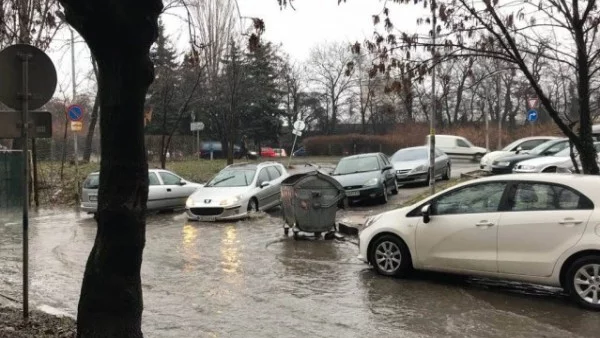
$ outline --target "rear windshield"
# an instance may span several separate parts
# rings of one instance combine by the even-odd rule
[[[86,179],[83,184],[83,188],[88,189],[98,189],[99,187],[99,174],[90,174]]]

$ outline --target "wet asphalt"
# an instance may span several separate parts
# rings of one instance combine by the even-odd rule
[[[248,220],[231,223],[210,223],[188,222],[182,212],[149,215],[142,273],[145,306],[143,328],[147,337],[361,337],[369,336],[406,337],[600,337],[600,314],[580,309],[570,303],[561,290],[524,284],[429,273],[419,273],[406,280],[377,276],[368,266],[356,260],[357,248],[353,241],[295,240],[283,234],[281,212],[277,209]],[[52,209],[33,213],[30,235],[31,306],[75,316],[85,261],[93,243],[97,225],[90,216],[69,210]],[[0,295],[21,299],[21,226],[6,218],[0,224]],[[368,214],[391,208],[426,187],[407,187],[386,206],[364,205],[339,214],[362,212]]]

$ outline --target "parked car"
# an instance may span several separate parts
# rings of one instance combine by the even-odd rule
[[[275,162],[265,162],[257,164],[242,163],[227,166],[203,187],[190,196],[186,203],[186,210],[189,220],[210,221],[239,219],[246,217],[251,213],[259,210],[264,211],[280,205],[281,201],[281,182],[289,175],[283,165]]]
[[[537,146],[550,140],[558,139],[558,137],[548,136],[535,136],[529,137],[522,138],[512,142],[501,150],[490,152],[483,156],[480,162],[480,168],[484,170],[491,171],[491,166],[494,161],[499,158],[515,154],[518,154],[523,151],[527,151],[531,150]]]
[[[292,156],[296,157],[307,156],[308,156],[308,152],[306,151],[305,147],[301,147],[294,151]]]
[[[573,166],[573,162],[571,156],[571,151],[570,147],[567,147],[554,155],[541,157],[519,162],[513,170],[513,173],[528,173],[551,172],[559,172],[558,168],[565,167],[569,168]],[[600,151],[600,142],[595,142],[594,146],[598,154]],[[578,161],[579,155],[574,148],[574,154],[577,162]]]
[[[410,206],[383,213],[368,219],[360,235],[359,258],[372,266],[380,274],[390,276],[406,276],[414,269],[473,275],[534,283],[564,288],[579,305],[600,311],[600,188],[600,177],[587,175],[524,174],[516,175],[492,176],[457,185]]]
[[[277,157],[277,154],[274,149],[269,147],[264,147],[266,148],[261,148],[261,149],[260,153],[261,157],[265,157],[272,158]]]
[[[513,169],[519,162],[543,156],[551,156],[568,147],[569,145],[568,139],[562,137],[561,139],[551,140],[544,143],[536,147],[530,151],[525,151],[519,154],[511,155],[496,159],[492,164],[492,173],[497,174],[505,174],[512,173]]]
[[[184,207],[187,199],[192,193],[204,185],[192,182],[184,179],[171,171],[160,169],[150,169],[148,173],[149,183],[149,188],[147,206],[147,210],[170,210]],[[81,202],[80,209],[85,212],[92,214],[97,213],[97,202],[100,176],[98,172],[93,172],[87,176],[83,183],[82,187]]]
[[[425,183],[429,182],[429,146],[420,146],[401,149],[396,152],[390,159],[395,171],[396,179],[398,183]],[[445,153],[438,149],[435,150],[436,157],[435,162],[435,177],[447,180],[451,177],[451,160]]]
[[[435,135],[435,146],[451,157],[464,158],[470,158],[476,161],[480,161],[483,156],[487,153],[487,149],[480,147],[474,146],[470,141],[463,137],[451,135]],[[429,146],[430,135],[427,135],[425,144]]]
[[[226,158],[227,154],[223,152],[222,142],[217,141],[205,141],[201,143],[200,157],[204,159],[211,159],[211,151],[213,154],[213,159],[222,158]],[[241,151],[241,147],[238,145],[234,145],[233,154],[234,158],[241,158],[242,156]]]
[[[387,156],[381,153],[370,153],[366,154],[355,155],[342,158],[337,165],[331,176],[339,182],[344,188],[348,201],[356,201],[377,199],[383,204],[387,203],[389,194],[398,194],[398,188],[395,175],[392,164],[388,160]]]
[[[273,150],[275,154],[275,157],[287,157],[287,152],[282,148],[274,148]]]

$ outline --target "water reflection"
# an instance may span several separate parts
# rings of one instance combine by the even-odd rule
[[[237,238],[237,228],[233,225],[228,225],[224,231],[220,249],[221,253],[222,259],[221,263],[222,269],[227,275],[234,277],[239,276],[240,272],[240,264],[239,241]],[[236,278],[232,280],[236,280]]]
[[[198,267],[196,263],[199,259],[197,243],[198,229],[194,226],[190,224],[185,224],[182,230],[183,256],[184,263],[183,270],[185,272],[191,272]]]

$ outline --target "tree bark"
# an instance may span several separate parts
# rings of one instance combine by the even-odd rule
[[[85,39],[98,64],[98,82],[100,102],[101,151],[100,179],[98,209],[98,227],[95,242],[86,265],[78,308],[77,337],[143,337],[141,327],[143,304],[140,272],[145,241],[145,215],[148,192],[148,168],[144,138],[144,106],[146,93],[154,77],[153,66],[149,56],[150,47],[158,33],[158,17],[163,8],[161,0],[148,0],[143,3],[137,0],[108,1],[88,0],[61,0],[68,21]]]

